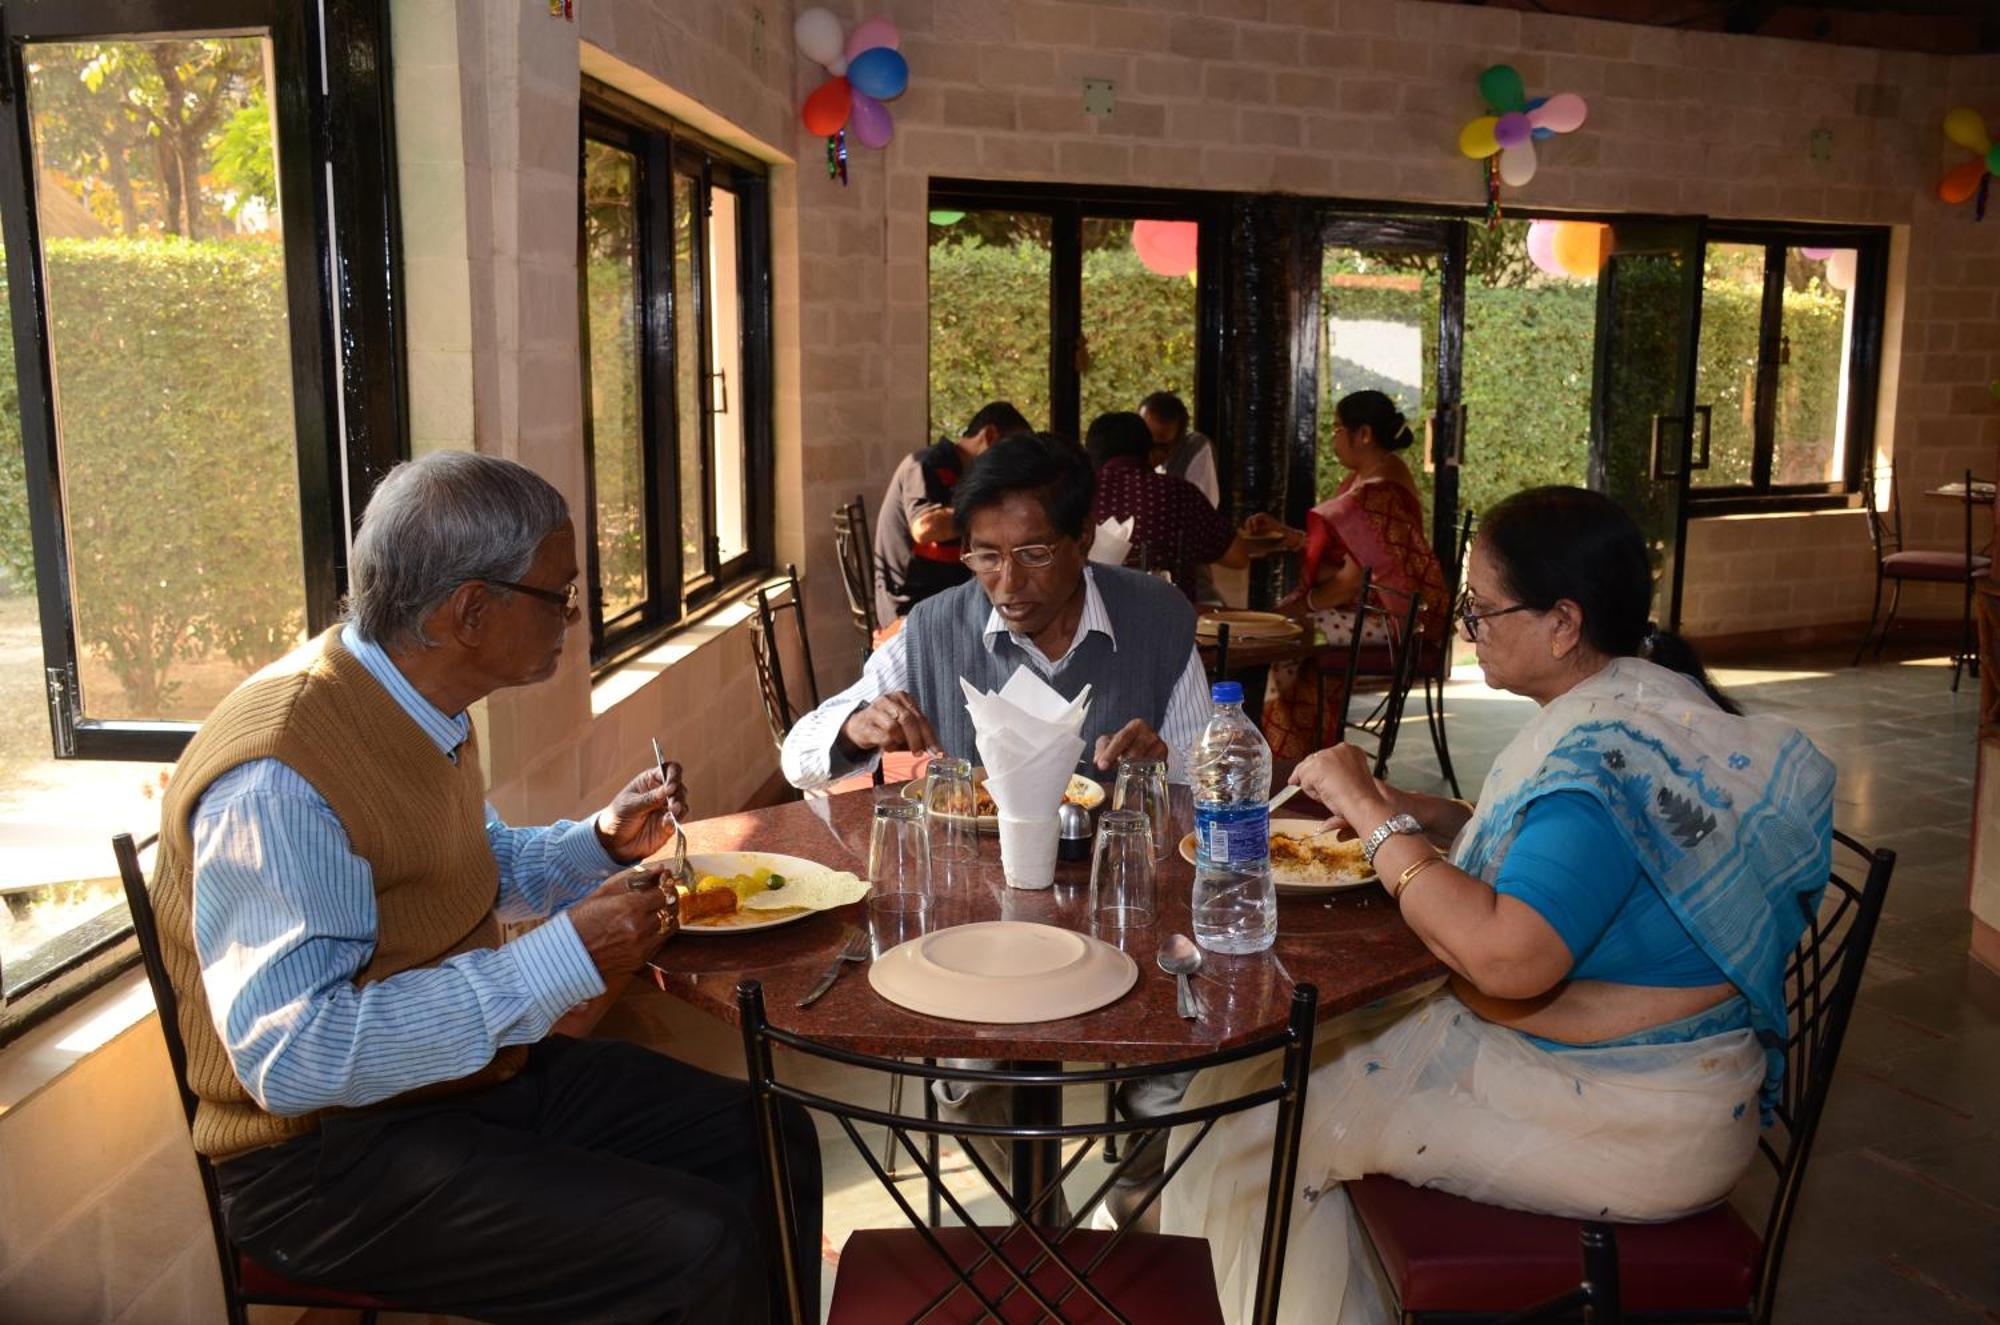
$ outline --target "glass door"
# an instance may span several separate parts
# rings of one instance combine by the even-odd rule
[[[1655,575],[1654,619],[1670,630],[1677,627],[1684,568],[1681,555],[1690,472],[1709,465],[1709,411],[1695,407],[1694,388],[1703,277],[1703,223],[1700,217],[1612,222],[1612,249],[1598,286],[1596,350],[1592,403],[1591,487],[1611,495],[1638,523],[1652,553]]]
[[[1419,436],[1422,453],[1407,456],[1430,515],[1433,546],[1444,560],[1455,540],[1465,421],[1461,395],[1465,283],[1465,229],[1457,220],[1354,216],[1331,219],[1323,228],[1318,361],[1318,397],[1314,503],[1331,497],[1346,476],[1336,460],[1331,443],[1335,403],[1345,395],[1368,388],[1390,395]],[[1303,519],[1303,508],[1288,513],[1293,520]]]

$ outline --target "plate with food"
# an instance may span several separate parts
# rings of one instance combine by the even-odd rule
[[[1324,821],[1290,818],[1272,820],[1270,854],[1272,876],[1280,894],[1317,894],[1351,889],[1376,882],[1377,875],[1366,860],[1359,840],[1336,841],[1332,832],[1319,832]],[[1196,835],[1188,832],[1181,841],[1180,854],[1192,865],[1196,860]]]
[[[1222,610],[1201,615],[1197,620],[1196,631],[1198,640],[1204,643],[1214,643],[1218,637],[1218,626],[1228,624],[1232,642],[1291,639],[1299,635],[1303,628],[1298,620],[1280,613],[1242,610]]]
[[[763,852],[690,853],[687,861],[696,882],[692,890],[684,890],[680,902],[682,933],[705,934],[753,932],[793,923],[817,912],[862,900],[870,886],[855,875],[797,857]]]
[[[1064,794],[1064,801],[1093,811],[1103,804],[1106,798],[1106,790],[1103,785],[1082,774],[1072,774]],[[985,786],[985,770],[976,765],[973,770],[978,830],[989,833],[998,833],[997,808]],[[907,800],[922,802],[927,782],[920,777],[906,784],[903,793]]]

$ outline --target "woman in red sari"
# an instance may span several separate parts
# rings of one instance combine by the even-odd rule
[[[1370,573],[1370,606],[1386,606],[1398,632],[1412,592],[1421,596],[1417,633],[1424,639],[1442,641],[1448,609],[1442,574],[1426,533],[1423,505],[1413,478],[1400,453],[1414,441],[1410,427],[1387,394],[1371,390],[1350,394],[1336,403],[1332,442],[1336,457],[1350,472],[1332,499],[1308,512],[1305,531],[1287,529],[1270,516],[1253,516],[1246,534],[1284,532],[1288,546],[1304,550],[1298,588],[1279,606],[1309,618],[1331,647],[1342,649],[1355,645],[1355,610],[1364,569]],[[1313,665],[1279,664],[1273,668],[1262,728],[1276,756],[1295,760],[1333,743],[1333,716],[1345,702],[1338,673],[1326,676],[1324,690]],[[1370,612],[1359,645],[1396,644],[1384,619]]]

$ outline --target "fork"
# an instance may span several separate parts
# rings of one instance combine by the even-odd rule
[[[831,988],[846,964],[862,962],[868,958],[869,946],[867,935],[859,929],[851,929],[847,942],[816,986],[795,1005],[802,1010],[815,1002]]]
[[[694,883],[688,864],[687,837],[669,801],[666,807],[667,815],[675,831],[676,844],[675,859],[671,872],[679,885],[692,891]],[[666,781],[663,752],[657,738],[652,738],[652,747],[662,787]]]

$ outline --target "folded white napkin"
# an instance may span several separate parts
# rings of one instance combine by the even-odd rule
[[[1099,564],[1123,565],[1131,549],[1135,520],[1132,516],[1121,520],[1108,519],[1097,523],[1095,536],[1088,555],[1089,561]]]
[[[975,742],[986,772],[986,785],[1002,818],[1022,820],[1054,818],[1070,777],[1086,746],[1080,731],[1089,711],[1090,693],[1088,686],[1073,701],[1065,699],[1030,669],[1022,666],[997,693],[984,693],[962,678],[961,685],[975,730]]]

